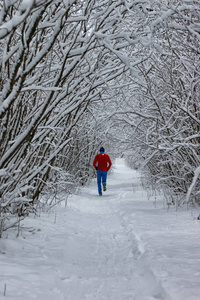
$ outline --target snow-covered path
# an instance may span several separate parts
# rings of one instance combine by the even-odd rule
[[[168,212],[164,209],[162,201],[158,200],[156,208],[152,200],[147,200],[147,196],[140,186],[138,174],[124,165],[119,163],[115,168],[114,173],[108,177],[108,189],[101,198],[97,194],[97,187],[95,181],[68,200],[68,207],[58,206],[48,214],[43,213],[41,217],[34,220],[28,219],[24,222],[25,226],[35,226],[38,230],[23,230],[17,239],[12,239],[12,234],[8,232],[8,238],[0,239],[0,299],[41,300],[178,300],[200,300],[200,256],[199,221],[194,219],[196,211],[172,211]],[[5,296],[3,295],[6,287]]]

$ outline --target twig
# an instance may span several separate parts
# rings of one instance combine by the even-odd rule
[[[4,286],[4,294],[2,295],[6,296],[6,283]]]

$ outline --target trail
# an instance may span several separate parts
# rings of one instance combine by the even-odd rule
[[[67,250],[65,257],[66,266],[63,271],[64,285],[69,292],[72,286],[79,287],[77,293],[70,293],[66,299],[76,300],[79,299],[107,299],[111,300],[124,299],[136,299],[140,300],[149,299],[166,299],[167,296],[160,283],[154,275],[145,258],[145,251],[141,240],[126,228],[122,218],[119,213],[119,206],[122,200],[128,197],[133,198],[133,183],[130,179],[127,183],[127,178],[133,179],[134,172],[125,168],[118,167],[113,176],[111,181],[108,185],[108,190],[102,197],[97,196],[96,183],[83,191],[77,204],[73,204],[72,207],[77,206],[75,235],[71,235],[66,241],[65,247]],[[68,213],[68,220],[73,226],[75,214]],[[74,261],[73,266],[70,262]]]
[[[3,239],[0,243],[0,299],[9,299],[70,300],[200,300],[200,290],[199,279],[200,271],[199,238],[199,224],[192,219],[190,212],[167,213],[161,200],[154,206],[152,201],[148,201],[146,193],[141,186],[138,173],[128,168],[124,164],[119,164],[114,168],[114,173],[108,176],[107,190],[102,197],[98,197],[96,181],[81,190],[78,195],[74,195],[69,198],[67,208],[63,206],[56,207],[48,216],[44,213],[39,220],[27,220],[26,227],[39,224],[38,231],[31,232],[24,231],[17,240]],[[1,298],[2,292],[6,283],[7,291],[6,297]],[[190,238],[190,243],[188,246],[188,238]]]

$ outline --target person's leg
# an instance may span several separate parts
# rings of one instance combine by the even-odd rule
[[[101,180],[102,178],[102,171],[98,170],[97,171],[97,178],[98,192],[100,194],[102,194]]]
[[[103,190],[106,191],[106,185],[107,175],[107,171],[102,171],[102,178]]]

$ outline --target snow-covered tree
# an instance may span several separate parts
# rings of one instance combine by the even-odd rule
[[[174,201],[178,201],[178,204],[183,200],[193,179],[194,173],[199,166],[199,105],[198,101],[199,93],[199,26],[200,22],[199,15],[200,6],[198,1],[178,1],[168,4],[167,1],[163,1],[156,9],[152,8],[149,17],[149,28],[152,36],[149,44],[146,48],[149,54],[143,62],[137,66],[137,73],[133,74],[132,79],[133,83],[129,89],[128,95],[125,99],[125,105],[121,106],[120,111],[114,115],[115,121],[123,127],[123,135],[125,131],[125,145],[122,134],[121,141],[128,154],[128,159],[131,164],[138,166],[138,161],[144,169],[149,182],[155,188],[167,190],[166,194]],[[195,180],[196,188],[193,189],[193,199],[198,202],[198,180]]]

